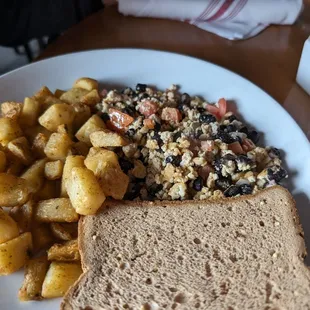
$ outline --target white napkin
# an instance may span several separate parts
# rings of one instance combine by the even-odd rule
[[[174,19],[186,21],[198,27],[216,34],[231,40],[244,39],[254,36],[271,24],[293,24],[296,20],[301,12],[303,7],[303,0],[118,0],[120,12],[125,15],[131,15],[139,17],[150,17]]]

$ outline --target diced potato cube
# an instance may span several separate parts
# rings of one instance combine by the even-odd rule
[[[41,88],[41,89],[34,94],[34,97],[38,99],[43,99],[48,96],[53,96],[53,94],[49,89],[48,87],[44,86],[42,87]]]
[[[147,172],[146,168],[143,163],[139,160],[134,160],[134,168],[130,171],[132,175],[136,178],[142,179],[146,177]]]
[[[29,196],[29,190],[28,186],[27,181],[22,178],[11,175],[4,173],[0,173],[0,206],[5,207],[10,207],[19,206],[23,204],[28,200]]]
[[[41,104],[35,98],[31,98],[27,97],[24,100],[24,105],[23,103],[21,114],[19,118],[20,123],[23,128],[28,127],[32,127],[36,125],[37,123],[41,108]]]
[[[93,146],[96,147],[119,147],[127,145],[128,143],[127,139],[126,139],[119,134],[115,132],[111,131],[107,129],[102,129],[102,130],[94,132],[90,134],[90,140]]]
[[[67,241],[77,238],[78,231],[78,227],[77,223],[51,223],[50,226],[52,232],[55,237],[62,240]]]
[[[75,81],[74,85],[72,86],[75,88],[80,88],[85,89],[89,91],[94,90],[98,90],[99,84],[98,86],[98,81],[91,78],[83,77]]]
[[[48,158],[52,160],[65,160],[70,150],[73,143],[68,134],[62,133],[53,133],[50,137],[48,141],[44,150],[45,153]]]
[[[6,169],[6,173],[9,174],[17,176],[19,176],[22,171],[24,170],[25,166],[15,157],[11,154],[12,155],[11,157],[9,153],[7,153],[7,159],[8,161]]]
[[[78,214],[86,215],[95,214],[105,200],[105,196],[93,172],[83,167],[76,167],[71,170],[71,175],[66,183],[66,188],[72,204]]]
[[[35,125],[37,126],[26,128],[24,130],[24,134],[30,143],[31,144],[33,143],[35,138],[36,138],[39,133],[44,134],[48,139],[52,133],[53,132],[51,132],[42,126],[40,125]]]
[[[81,103],[81,98],[89,92],[90,91],[80,88],[73,88],[63,94],[62,95],[59,99],[69,104]]]
[[[98,92],[98,90],[94,89],[87,94],[82,97],[81,100],[82,103],[87,105],[89,106],[93,106],[100,102],[101,100],[100,96]]]
[[[10,210],[9,214],[14,220],[18,225],[19,228],[21,232],[27,232],[31,231],[33,216],[35,204],[35,203],[32,199],[28,201],[23,205],[19,207],[15,207]]]
[[[89,118],[87,122],[80,128],[76,134],[76,138],[80,141],[87,143],[89,145],[91,145],[90,136],[90,134],[96,131],[98,131],[106,128],[106,126],[103,120],[97,115],[94,115],[90,118]]]
[[[47,109],[39,118],[39,123],[44,127],[50,131],[55,132],[56,132],[58,126],[63,124],[67,125],[71,125],[74,119],[74,110],[71,106],[67,104],[62,103],[64,104],[58,103],[60,104],[54,104]]]
[[[79,261],[80,259],[80,255],[78,247],[78,241],[76,240],[72,240],[66,242],[62,244],[54,244],[47,252],[49,261]]]
[[[41,158],[46,156],[44,152],[44,150],[49,139],[46,135],[42,133],[38,133],[36,137],[34,139],[32,145],[32,150],[34,154],[35,157]]]
[[[2,151],[0,151],[0,172],[4,172],[6,169],[7,165],[7,161],[6,154]]]
[[[58,98],[60,98],[62,94],[63,94],[67,91],[59,89],[56,89],[54,93],[54,96]]]
[[[43,284],[42,291],[42,296],[45,298],[49,298],[62,297],[67,291],[76,281],[82,273],[82,269],[81,268],[80,263],[58,262],[55,261],[51,263]]]
[[[76,131],[91,117],[91,115],[90,106],[89,108],[86,104],[80,103],[76,103],[71,105],[73,108],[75,112],[75,117],[73,123],[73,130]]]
[[[60,193],[60,180],[45,180],[43,185],[41,189],[34,195],[34,199],[37,201],[44,200],[46,200],[59,197]]]
[[[22,136],[22,131],[18,124],[15,120],[8,118],[0,118],[0,129],[1,127],[0,134],[0,142],[2,145],[3,146],[7,146],[8,143],[13,140],[21,136]]]
[[[21,111],[22,107],[22,103],[14,102],[5,102],[0,104],[1,108],[1,113],[2,117],[10,118],[15,120],[19,118]]]
[[[0,244],[15,238],[19,235],[19,229],[17,224],[1,207],[0,210]]]
[[[41,295],[43,282],[45,278],[48,269],[49,263],[46,256],[42,256],[31,259],[26,263],[25,268],[25,275],[22,287],[20,289],[18,295],[19,300],[21,301],[38,300],[43,299]]]
[[[84,142],[80,141],[79,141],[75,143],[74,143],[71,149],[73,155],[78,155],[87,156],[87,155],[89,151],[89,145]]]
[[[11,240],[4,243],[0,244],[0,275],[7,275],[12,273],[18,270],[24,266],[29,257],[30,252],[32,249],[32,240],[31,233],[27,232]]]
[[[79,217],[68,198],[55,198],[38,202],[35,212],[35,220],[42,222],[74,222],[78,221]]]
[[[115,199],[122,199],[126,193],[129,182],[129,178],[121,169],[119,165],[117,155],[111,151],[98,148],[91,148],[89,154],[85,160],[85,164],[87,168],[93,171],[96,177],[97,177],[105,195],[107,196],[111,196]]]
[[[45,223],[41,223],[33,222],[33,224],[31,228],[31,231],[33,239],[33,245],[34,253],[35,253],[39,252],[48,248],[54,243],[55,243],[55,239],[50,230],[49,226]]]
[[[45,163],[45,169],[44,174],[45,172],[45,177],[49,180],[55,180],[61,178],[63,171],[63,167],[64,165],[62,161],[58,160],[54,161]]]
[[[27,184],[31,193],[36,193],[42,188],[44,181],[44,170],[47,159],[45,158],[46,159],[42,159],[38,160],[29,167],[21,176],[21,178],[25,179],[27,182]]]
[[[74,167],[85,167],[84,163],[85,157],[83,156],[71,155],[66,158],[66,159],[63,171],[62,181],[61,188],[61,197],[68,197],[67,193],[66,186],[67,181],[71,175],[71,172]]]
[[[33,160],[34,160],[28,141],[25,137],[19,137],[9,142],[7,147],[11,153],[25,165],[30,165]]]

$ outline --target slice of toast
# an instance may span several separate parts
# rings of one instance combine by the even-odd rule
[[[302,232],[294,202],[288,191],[278,185],[252,196],[215,201],[153,202],[126,202],[110,203],[97,215],[84,217],[79,224],[79,243],[84,273],[74,286],[67,293],[61,306],[62,310],[115,310],[127,309],[148,310],[171,309],[224,309],[228,310],[247,309],[279,310],[300,309],[310,309],[310,273],[303,261],[306,251]]]

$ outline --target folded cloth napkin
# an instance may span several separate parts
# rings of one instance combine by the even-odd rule
[[[271,24],[284,24],[289,25],[294,23],[303,9],[303,0],[118,0],[120,12],[125,15],[131,15],[139,17],[150,17],[174,19],[186,21],[198,27],[216,34],[231,40],[245,39],[256,35]]]

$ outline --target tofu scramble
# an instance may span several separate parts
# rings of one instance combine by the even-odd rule
[[[259,190],[280,183],[288,174],[282,166],[280,150],[273,147],[263,147],[256,145],[259,141],[259,133],[249,128],[244,124],[231,112],[227,111],[227,105],[225,99],[220,99],[217,104],[211,104],[196,96],[191,97],[186,93],[181,94],[174,84],[164,92],[156,90],[144,84],[137,84],[136,89],[126,88],[121,92],[114,90],[103,92],[104,99],[96,107],[109,129],[116,131],[128,139],[129,143],[121,148],[113,148],[119,157],[119,162],[122,169],[131,179],[124,199],[133,200],[152,200],[156,199],[165,200],[202,199],[229,197],[255,193]]]

